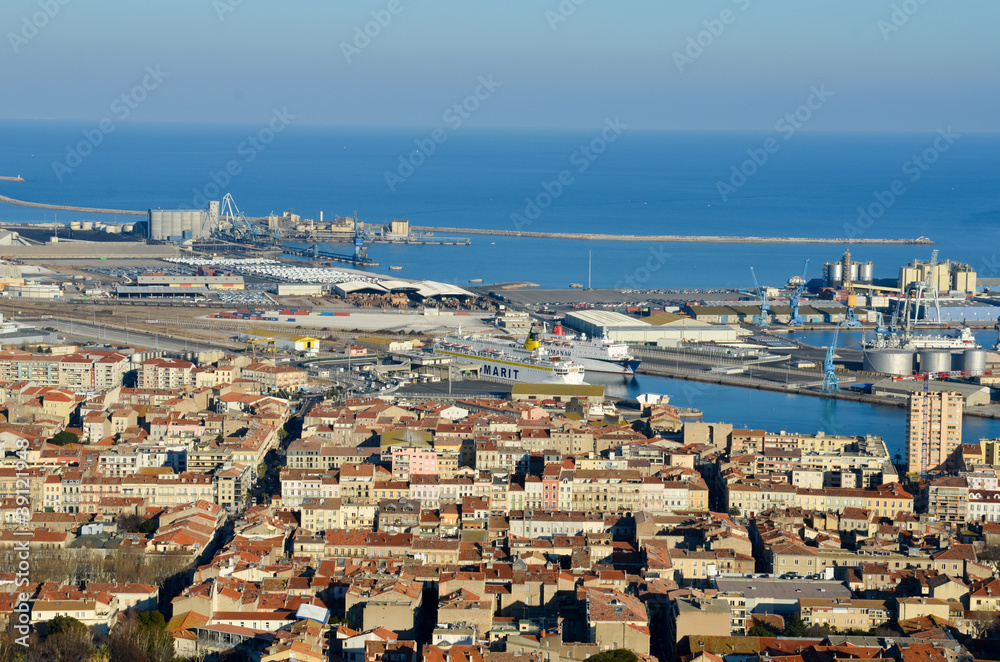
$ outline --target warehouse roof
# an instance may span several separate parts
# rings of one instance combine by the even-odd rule
[[[427,298],[437,296],[462,296],[473,297],[475,295],[467,290],[451,284],[425,280],[415,284],[418,286],[417,293],[422,297]]]
[[[188,296],[199,295],[207,295],[208,291],[207,287],[202,285],[186,287],[154,286],[137,286],[117,285],[116,292],[120,295],[124,294],[129,295],[141,294],[156,295]]]
[[[389,291],[381,285],[376,283],[361,281],[347,281],[349,282],[337,283],[334,288],[346,294],[350,294],[358,292],[371,291],[385,293]]]
[[[577,320],[598,326],[609,327],[628,327],[647,326],[646,323],[641,321],[636,318],[612,311],[592,310],[584,310],[580,311],[573,311],[566,314],[567,318]]]

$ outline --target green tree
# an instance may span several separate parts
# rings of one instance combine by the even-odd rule
[[[89,631],[86,625],[77,619],[67,615],[59,615],[48,621],[47,626],[47,636],[64,633],[87,634]]]
[[[138,527],[138,532],[145,534],[150,534],[156,531],[157,527],[157,521],[153,518],[146,518]]]
[[[626,649],[612,649],[614,650],[605,651],[586,658],[585,662],[638,662],[638,657],[632,652]]]
[[[735,506],[732,506],[729,511],[729,515],[733,517],[739,517],[742,513],[741,509]]]
[[[152,610],[139,613],[137,619],[138,625],[146,629],[153,630],[165,630],[167,623],[162,613],[157,610]]]
[[[773,637],[777,634],[766,627],[760,624],[756,624],[750,628],[747,632],[747,636],[758,637]]]
[[[64,446],[72,444],[76,444],[80,441],[79,436],[74,433],[64,430],[55,435],[50,439],[50,443],[61,446]]]
[[[784,635],[791,637],[800,637],[805,636],[807,629],[806,625],[798,614],[792,614],[785,619]]]

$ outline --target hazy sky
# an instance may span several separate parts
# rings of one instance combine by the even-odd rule
[[[479,107],[464,120],[473,126],[592,127],[618,115],[633,128],[766,130],[809,99],[813,85],[833,93],[824,103],[814,99],[808,130],[930,130],[950,124],[965,131],[1000,131],[998,83],[1000,4],[994,0],[425,0],[4,0],[0,5],[4,42],[0,48],[4,84],[0,117],[94,120],[116,116],[128,102],[129,121],[257,122],[284,107],[302,124],[439,126],[450,107],[464,102]],[[466,101],[490,75],[498,88],[479,88],[480,100]],[[147,87],[130,100],[119,100],[145,81]],[[162,79],[151,78],[146,67],[166,73]],[[366,26],[375,37],[356,37]]]

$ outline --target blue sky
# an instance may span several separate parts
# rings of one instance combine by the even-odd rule
[[[6,0],[0,4],[0,60],[5,82],[0,117],[95,121],[108,116],[115,100],[142,82],[147,65],[169,74],[129,113],[129,121],[256,122],[285,106],[303,124],[437,126],[447,110],[474,92],[481,75],[501,83],[468,119],[470,126],[591,127],[617,116],[634,128],[697,130],[766,130],[807,100],[810,87],[823,85],[834,94],[807,124],[809,130],[926,131],[949,124],[966,131],[1000,131],[996,26],[1000,24],[1000,2],[983,0],[690,0],[374,0],[168,0]],[[398,1],[398,13],[362,49],[354,44],[356,32]],[[700,36],[705,47],[687,49]],[[357,49],[345,57],[344,43]],[[39,14],[47,4],[52,18]]]

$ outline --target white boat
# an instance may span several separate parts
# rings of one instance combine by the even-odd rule
[[[564,334],[561,326],[556,326],[555,333],[532,333],[518,341],[505,340],[486,336],[470,336],[463,339],[471,346],[478,349],[497,349],[519,356],[528,356],[540,348],[549,356],[555,356],[582,365],[588,372],[633,375],[641,362],[632,355],[628,346],[624,343],[611,340],[607,338],[589,338],[583,334],[578,335]]]
[[[906,336],[900,334],[884,333],[877,333],[874,339],[862,345],[866,349],[909,349],[913,350],[932,349],[947,349],[956,350],[981,348],[969,327],[963,326],[958,336],[945,335],[913,334]]]
[[[533,383],[584,384],[585,370],[583,366],[573,361],[567,361],[558,356],[551,356],[542,351],[531,352],[526,356],[520,356],[494,348],[473,346],[467,337],[448,337],[435,340],[432,347],[433,353],[451,356],[459,363],[480,366],[480,376],[504,382]]]

